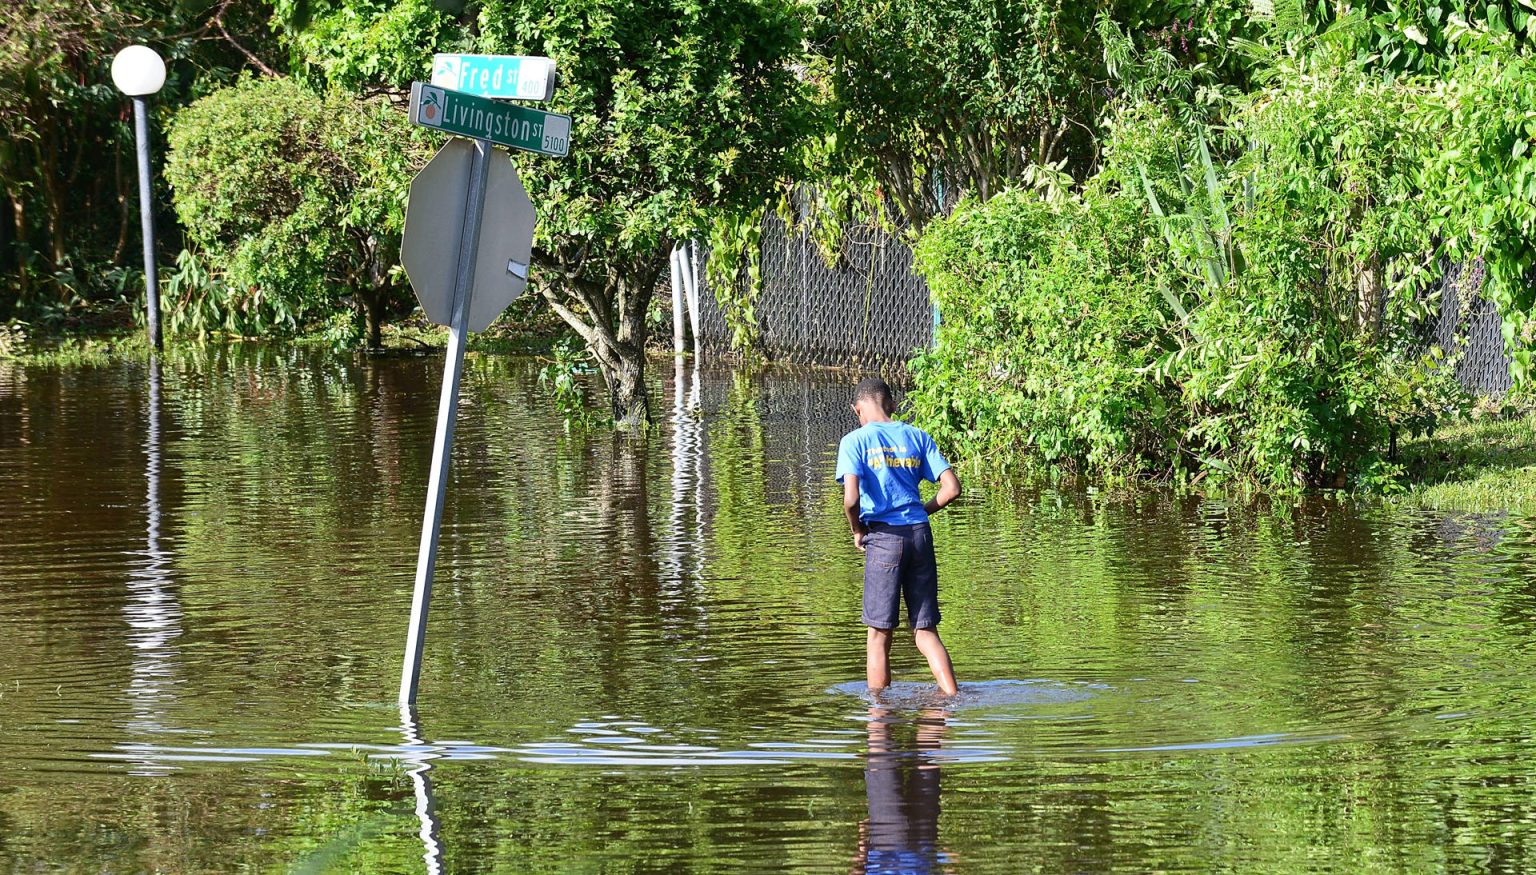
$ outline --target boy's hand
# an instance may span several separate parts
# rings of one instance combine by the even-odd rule
[[[860,493],[857,476],[853,474],[848,474],[843,477],[844,493],[844,504],[845,514],[853,534],[854,546],[861,552],[865,552],[865,541],[868,531],[859,514],[860,502]]]
[[[934,498],[926,503],[924,507],[929,516],[934,515],[949,504],[960,495],[961,487],[957,476],[952,469],[947,469],[940,475],[938,491]]]

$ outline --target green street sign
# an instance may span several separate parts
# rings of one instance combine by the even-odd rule
[[[465,137],[485,140],[511,148],[563,158],[568,152],[571,121],[569,116],[496,101],[415,81],[412,86],[409,110],[410,121],[420,125]]]
[[[552,97],[555,83],[554,62],[546,57],[439,53],[434,56],[431,85],[483,97],[546,101]]]

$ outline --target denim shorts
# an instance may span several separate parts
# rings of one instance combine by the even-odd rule
[[[865,567],[862,622],[867,626],[882,629],[894,629],[899,621],[901,600],[905,599],[910,627],[916,629],[937,627],[940,619],[937,591],[937,570],[931,531],[929,524],[894,525],[870,522],[865,542]]]

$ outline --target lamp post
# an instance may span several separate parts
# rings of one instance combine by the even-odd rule
[[[151,48],[141,45],[131,45],[118,52],[112,61],[111,73],[114,84],[126,95],[132,98],[134,107],[145,276],[147,322],[152,348],[158,351],[162,346],[160,328],[154,230],[152,211],[148,119],[146,98],[158,92],[165,83],[166,71],[163,59]]]

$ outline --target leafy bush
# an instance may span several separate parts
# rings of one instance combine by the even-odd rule
[[[197,296],[172,296],[172,303],[197,304],[203,311],[172,316],[171,324],[196,329],[214,326],[238,332],[295,330],[303,326],[328,323],[338,310],[349,306],[365,324],[369,341],[377,346],[383,319],[410,303],[406,283],[396,265],[409,177],[429,156],[423,139],[412,130],[403,113],[384,104],[315,93],[292,79],[245,79],[190,105],[177,114],[170,135],[166,174],[174,190],[176,209],[191,238],[202,247],[217,283],[200,282]]]
[[[166,328],[172,335],[193,336],[202,339],[214,332],[223,332],[238,337],[259,335],[268,326],[267,320],[276,325],[292,325],[292,314],[280,306],[264,306],[260,287],[253,287],[248,291],[233,289],[211,271],[206,258],[191,250],[182,250],[177,256],[174,269],[162,278],[161,305],[166,312]]]
[[[561,415],[567,433],[606,424],[607,420],[591,406],[585,377],[594,370],[589,356],[576,338],[566,336],[556,343],[552,350],[553,356],[538,373],[539,384],[550,396]]]
[[[1184,439],[1202,467],[1242,474],[1270,486],[1340,486],[1363,479],[1380,480],[1394,430],[1414,427],[1429,414],[1414,402],[1423,393],[1388,391],[1401,375],[1413,372],[1407,327],[1412,324],[1415,280],[1431,247],[1413,192],[1419,151],[1412,128],[1413,86],[1373,76],[1347,52],[1325,41],[1305,55],[1269,58],[1264,68],[1267,86],[1237,103],[1227,124],[1233,164],[1217,169],[1199,136],[1179,185],[1209,207],[1191,216],[1213,220],[1227,270],[1191,272],[1188,245],[1179,259],[1181,234],[1169,233],[1171,259],[1160,260],[1159,276],[1189,314],[1185,329],[1156,372],[1179,386],[1182,404],[1193,418]]]
[[[1112,475],[1217,475],[1271,488],[1330,487],[1387,488],[1397,477],[1391,454],[1397,433],[1423,431],[1457,400],[1449,371],[1415,346],[1413,333],[1435,248],[1420,180],[1439,129],[1425,123],[1420,83],[1382,78],[1357,59],[1338,30],[1353,26],[1345,20],[1302,51],[1262,57],[1264,86],[1232,104],[1220,128],[1146,104],[1126,107],[1111,123],[1103,167],[1081,190],[1049,203],[1032,194],[1012,193],[983,204],[967,204],[926,230],[918,246],[917,268],[927,277],[943,318],[936,348],[914,361],[914,413],[961,454],[994,461],[1015,454],[1059,467]]]
[[[1502,313],[1505,342],[1513,358],[1512,374],[1521,384],[1536,376],[1536,354],[1531,343],[1536,326],[1536,198],[1536,59],[1518,48],[1516,38],[1506,31],[1472,28],[1458,19],[1447,29],[1454,52],[1444,78],[1428,85],[1422,123],[1434,147],[1427,149],[1423,176],[1425,200],[1431,205],[1430,228],[1444,239],[1444,250],[1449,257],[1486,264],[1487,282],[1483,292]]]
[[[1148,275],[1143,242],[1152,230],[1140,203],[1119,192],[1093,190],[1051,204],[1030,193],[1010,192],[985,203],[962,205],[951,217],[932,224],[917,246],[916,261],[944,318],[936,348],[912,362],[917,388],[909,397],[915,416],[961,455],[999,460],[1019,448],[1048,463],[1098,471],[1144,470],[1172,454],[1171,435],[1178,433],[1171,393],[1146,375],[1161,350],[1156,346],[1167,318]]]

